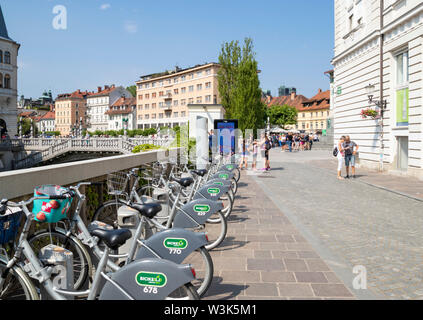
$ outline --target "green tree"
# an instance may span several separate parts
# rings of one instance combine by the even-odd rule
[[[222,103],[225,110],[225,117],[228,119],[239,119],[239,127],[243,132],[247,129],[254,129],[263,128],[264,124],[264,107],[261,101],[262,90],[260,88],[260,84],[258,76],[258,64],[255,58],[255,53],[253,50],[252,38],[246,38],[243,47],[241,48],[238,41],[223,44],[219,58],[219,62],[221,66],[218,73],[218,88]]]
[[[269,108],[267,113],[269,118],[270,118],[270,123],[273,125],[277,125],[283,128],[284,129],[286,125],[292,125],[297,124],[297,119],[298,113],[297,108],[286,105],[281,106],[275,105]]]
[[[136,87],[137,86],[133,85],[126,88],[130,93],[131,93],[133,97],[136,97]]]

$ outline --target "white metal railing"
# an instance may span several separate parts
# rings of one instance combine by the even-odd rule
[[[73,151],[84,152],[98,152],[102,151],[111,152],[119,152],[125,154],[130,154],[135,146],[142,144],[151,144],[162,147],[169,146],[173,140],[164,138],[132,138],[128,139],[124,138],[93,138],[67,139],[63,138],[59,139],[29,138],[23,139],[14,139],[13,143],[17,145],[22,145],[28,150],[36,151],[21,159],[14,162],[15,169],[19,169],[31,167],[41,162],[49,160],[67,152]]]

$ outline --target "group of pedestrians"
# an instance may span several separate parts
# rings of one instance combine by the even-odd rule
[[[252,170],[257,171],[263,171],[267,172],[271,170],[270,165],[270,161],[269,152],[272,147],[272,142],[270,138],[265,134],[261,134],[260,139],[254,139],[253,134],[247,139],[240,138],[238,143],[241,153],[240,170],[248,169],[248,162],[252,162]],[[260,157],[263,161],[263,167],[258,169],[259,163],[258,165],[257,161]]]
[[[355,179],[356,177],[355,162],[356,164],[356,157],[359,147],[355,142],[350,139],[350,136],[342,136],[339,141],[335,148],[334,153],[338,160],[338,179],[341,180],[352,178]],[[345,164],[346,171],[346,176],[345,179],[342,175],[342,169]],[[351,166],[351,177],[349,170]]]
[[[280,147],[284,151],[288,152],[303,151],[307,150],[311,151],[315,141],[319,141],[317,134],[307,134],[309,133],[302,134],[289,132],[285,134],[273,134],[271,137],[272,142],[274,147]]]

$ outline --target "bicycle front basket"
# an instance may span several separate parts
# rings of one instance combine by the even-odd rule
[[[1,216],[0,217],[0,245],[3,245],[15,239],[19,230],[21,218],[23,212],[21,211],[14,212],[10,211],[11,212]]]
[[[53,200],[44,199],[40,199],[34,200],[33,205],[33,209],[32,211],[35,215],[35,220],[39,222],[55,223],[67,217],[72,201],[72,197],[67,199]],[[57,185],[45,185],[34,188],[34,196],[46,196],[61,195],[68,191],[67,189]]]

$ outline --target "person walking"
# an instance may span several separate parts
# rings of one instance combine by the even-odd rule
[[[292,146],[293,140],[293,136],[291,132],[290,131],[286,137],[286,143],[288,144],[289,152],[293,153],[292,152]]]
[[[261,141],[261,147],[264,152],[264,166],[263,171],[270,171],[270,165],[269,156],[269,152],[272,147],[272,143],[270,139],[268,138],[267,134],[265,134]]]
[[[352,178],[356,178],[355,173],[355,164],[356,156],[359,146],[353,141],[351,141],[350,136],[346,136],[344,141],[342,147],[344,151],[345,159],[345,164],[347,176],[345,177],[348,179],[350,178],[349,173],[349,168],[351,165],[352,171]]]
[[[337,147],[338,153],[337,151],[338,168],[337,173],[338,171],[338,179],[340,180],[344,180],[344,178],[342,176],[342,167],[345,160],[344,159],[344,151],[342,146],[345,140],[345,136],[342,136],[338,142]]]

